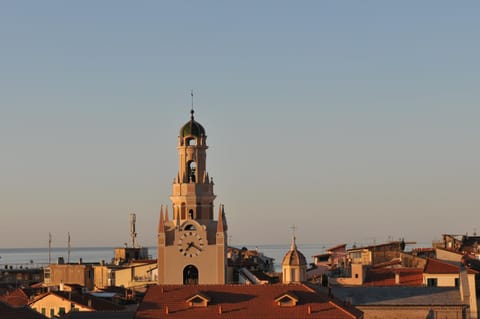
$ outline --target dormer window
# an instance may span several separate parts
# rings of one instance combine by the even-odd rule
[[[190,307],[207,307],[209,302],[210,302],[210,298],[206,295],[202,293],[196,293],[196,294],[186,300]]]
[[[282,295],[281,295],[275,299],[275,302],[281,307],[295,307],[299,300],[293,293],[289,292]]]

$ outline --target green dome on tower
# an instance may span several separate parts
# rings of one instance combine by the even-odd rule
[[[191,120],[181,127],[180,132],[180,136],[183,137],[190,136],[194,136],[198,137],[205,136],[206,134],[205,130],[201,124],[194,120],[194,111],[192,108],[191,113]]]

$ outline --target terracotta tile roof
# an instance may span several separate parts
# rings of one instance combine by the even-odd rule
[[[75,312],[70,312],[66,314],[61,317],[63,319],[107,319],[105,318],[112,319],[133,319],[134,317],[134,313],[132,312],[91,312],[77,311],[73,311]]]
[[[361,318],[360,314],[340,305],[322,294],[304,285],[196,285],[187,286],[177,285],[150,286],[136,313],[136,319],[166,318],[211,318],[215,317],[232,319],[239,318],[263,318],[267,319],[298,318],[329,318],[333,319],[348,318]],[[210,301],[206,307],[190,307],[186,301],[190,297],[200,292],[209,297]],[[274,299],[285,294],[293,295],[298,298],[298,302],[295,306],[281,307]]]
[[[311,256],[315,258],[328,257],[332,256],[332,253],[324,253],[315,255]]]
[[[8,304],[13,307],[20,307],[24,306],[28,303],[29,299],[28,295],[21,289],[19,288],[12,291],[8,291],[2,295],[0,297],[0,301],[2,301]]]
[[[367,271],[366,276],[364,283],[365,286],[423,286],[423,273],[422,269],[414,268],[372,268]],[[395,282],[395,274],[398,273],[400,282],[397,285]]]
[[[394,258],[394,259],[382,263],[378,263],[372,266],[372,268],[383,268],[393,266],[397,266],[402,264],[401,259],[399,258]]]
[[[458,266],[448,263],[435,259],[431,259],[429,258],[425,266],[424,273],[433,274],[457,274],[460,272],[460,268]]]
[[[425,248],[423,248],[419,247],[421,248],[416,248],[412,249],[412,252],[434,252],[436,248],[429,248],[431,247]]]
[[[5,319],[44,319],[48,318],[35,311],[27,307],[20,307],[16,308],[2,302],[0,302],[0,318]]]
[[[323,257],[329,257],[335,254],[336,255],[341,255],[346,254],[346,244],[341,244],[327,249],[326,248],[325,253],[314,255],[311,257],[318,257],[316,258]],[[340,252],[337,250],[341,250]]]
[[[124,309],[124,307],[102,299],[88,294],[79,294],[75,293],[71,294],[71,298],[68,293],[56,293],[65,298],[69,298],[74,302],[90,307],[98,311],[119,311]]]
[[[142,259],[138,260],[135,260],[130,263],[134,265],[137,264],[141,266],[145,264],[157,264],[157,259]]]
[[[325,251],[330,251],[332,252],[336,250],[338,250],[342,248],[343,248],[344,251],[346,248],[346,244],[341,244],[336,246],[326,249],[328,250]]]
[[[89,308],[93,309],[97,311],[120,311],[124,309],[124,307],[102,299],[88,294],[84,294],[63,292],[47,292],[39,296],[29,303],[30,305],[45,297],[49,295],[53,295],[58,297],[58,298],[71,300],[73,302]]]
[[[274,283],[279,281],[278,277],[274,277],[269,275],[262,271],[250,270],[251,273],[260,280],[263,281],[267,281],[270,283]]]
[[[377,248],[384,247],[388,246],[399,247],[401,243],[400,241],[393,241],[391,242],[385,243],[372,245],[352,248],[347,250],[348,252],[360,250],[367,249],[372,249]]]

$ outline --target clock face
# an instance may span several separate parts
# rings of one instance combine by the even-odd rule
[[[204,243],[202,237],[194,231],[187,231],[183,233],[178,242],[178,249],[181,254],[186,257],[194,257],[199,255],[203,251],[204,247]]]

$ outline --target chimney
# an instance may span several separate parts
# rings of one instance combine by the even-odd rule
[[[395,284],[398,285],[400,284],[400,274],[399,272],[395,272]]]

